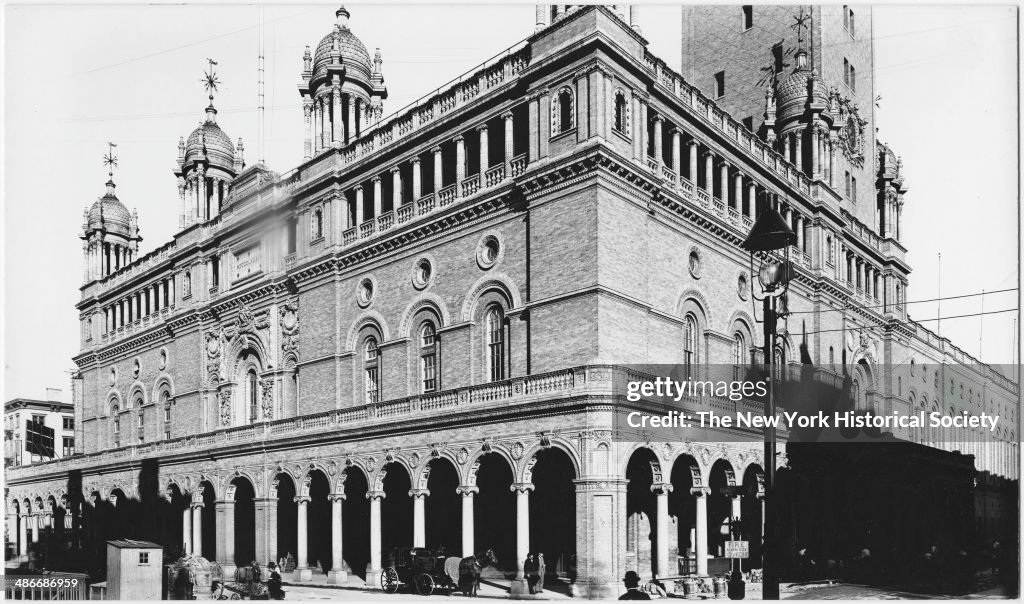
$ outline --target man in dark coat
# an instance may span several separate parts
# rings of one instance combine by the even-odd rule
[[[640,577],[635,571],[629,570],[622,581],[628,590],[617,599],[621,600],[651,600],[651,597],[646,593],[639,590]]]

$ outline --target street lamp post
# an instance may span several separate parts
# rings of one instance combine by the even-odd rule
[[[785,295],[792,272],[789,256],[789,247],[797,242],[797,236],[778,212],[767,203],[741,247],[749,252],[752,277],[755,253],[759,256],[760,266],[757,274],[763,296],[764,358],[767,369],[767,394],[765,416],[772,419],[776,414],[773,359],[774,346],[777,335],[777,320],[780,314],[777,301]],[[762,552],[762,599],[767,600],[779,600],[778,554],[775,531],[776,503],[774,496],[776,446],[776,433],[774,425],[767,421],[764,430],[764,530]],[[785,249],[785,256],[783,260],[776,259],[769,253]],[[751,300],[759,300],[754,293],[753,281],[751,277]]]

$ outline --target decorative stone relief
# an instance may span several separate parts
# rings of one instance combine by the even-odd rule
[[[231,394],[230,390],[223,390],[219,392],[220,402],[220,422],[221,426],[229,426],[231,423]]]
[[[524,446],[521,442],[517,441],[511,446],[510,453],[513,459],[517,460],[521,459],[524,453]]]
[[[269,379],[261,381],[262,388],[261,405],[262,415],[263,419],[273,419],[273,382]]]
[[[299,341],[299,332],[298,299],[296,299],[285,303],[280,311],[280,325],[282,336],[281,348],[283,353],[297,353]]]

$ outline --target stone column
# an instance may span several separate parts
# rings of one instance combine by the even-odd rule
[[[425,501],[430,493],[428,489],[413,489],[409,491],[409,496],[413,498],[413,532],[412,543],[413,547],[426,547],[425,528]]]
[[[374,176],[372,180],[374,197],[374,219],[378,218],[382,213],[382,185],[380,176]]]
[[[35,514],[30,516],[31,520],[31,539],[32,543],[38,543],[39,537],[40,526],[42,519],[42,514]]]
[[[182,518],[182,536],[183,550],[185,555],[190,555],[192,552],[192,513],[190,507],[192,506],[188,506],[183,509]]]
[[[729,202],[729,184],[728,182],[730,163],[724,160],[720,163],[720,170],[719,174],[720,178],[720,195],[723,202]],[[731,207],[731,202],[726,204]]]
[[[183,177],[179,177],[178,180],[179,208],[180,206],[179,215],[179,229],[183,229],[185,226],[186,207],[185,185]]]
[[[402,203],[402,184],[400,170],[399,166],[395,166],[390,169],[392,177],[392,201],[393,211],[397,211],[397,209]]]
[[[713,184],[714,180],[714,175],[713,171],[714,167],[714,158],[715,156],[713,152],[709,150],[704,154],[705,162],[705,190],[708,192],[709,196],[712,196],[714,188]]]
[[[234,519],[235,503],[233,499],[215,501],[218,530],[217,553],[216,560],[221,566],[226,580],[230,580],[236,568],[234,534],[235,524]]]
[[[688,148],[689,178],[695,188],[697,186],[698,164],[698,142],[694,139],[687,141]]]
[[[514,130],[513,113],[508,111],[501,116],[504,121],[504,130],[505,134],[504,145],[504,158],[506,178],[511,178],[511,168],[510,163],[513,157],[514,151]]]
[[[529,493],[534,489],[534,485],[530,483],[515,483],[511,485],[511,489],[516,495],[516,557],[515,564],[516,574],[511,586],[511,594],[515,596],[529,593],[524,571],[524,562],[529,552]]]
[[[695,496],[696,510],[696,523],[695,532],[696,542],[695,547],[697,574],[701,576],[707,576],[708,572],[707,568],[708,544],[707,498],[711,490],[706,487],[699,487],[691,490],[691,494]]]
[[[202,510],[205,504],[201,501],[194,501],[190,504],[192,511],[192,553],[196,556],[203,556],[202,539]]]
[[[364,221],[364,200],[363,189],[361,185],[356,185],[354,189],[355,191],[355,215],[356,237],[360,238],[360,226]]]
[[[755,221],[757,212],[756,208],[757,200],[757,187],[755,181],[748,182],[748,200],[747,215],[751,221]]]
[[[742,190],[743,178],[742,174],[738,172],[734,175],[734,183],[733,198],[731,201],[731,207],[734,207],[738,213],[742,213],[742,203],[743,195]]]
[[[655,114],[652,118],[654,125],[654,130],[653,134],[654,140],[654,154],[658,166],[664,165],[663,144],[663,124],[664,118],[659,114]]]
[[[331,142],[331,135],[330,102],[328,96],[329,93],[320,97],[321,109],[322,116],[321,121],[321,127],[322,148],[326,148],[330,146]]]
[[[198,186],[197,215],[199,221],[204,222],[208,219],[207,212],[207,200],[206,179],[205,170],[201,164],[198,168],[198,178],[197,182]]]
[[[475,530],[474,509],[474,496],[479,492],[479,488],[474,486],[458,486],[457,493],[462,496],[462,557],[469,557],[475,555],[474,546],[474,534]]]
[[[794,131],[795,159],[795,164],[800,172],[806,173],[805,167],[803,162],[802,149],[802,136],[803,132],[800,130]]]
[[[340,87],[336,86],[333,90],[332,96],[333,104],[332,134],[333,138],[333,142],[335,146],[340,146],[344,139],[345,134],[343,128],[344,124],[343,119]]]
[[[820,151],[819,144],[819,132],[815,124],[812,124],[811,133],[812,137],[811,144],[811,175],[815,178],[820,178],[821,174],[821,171],[819,163]]]
[[[346,132],[346,142],[352,142],[357,137],[358,125],[357,105],[358,99],[350,94],[348,97],[348,119],[345,130]]]
[[[278,500],[276,496],[272,498],[258,498],[254,500],[255,516],[255,551],[256,559],[262,564],[277,560],[277,536],[278,532],[277,519]]]
[[[828,145],[829,151],[829,168],[828,181],[830,186],[835,187],[835,176],[836,172],[835,163],[835,143],[830,140]]]
[[[27,534],[29,515],[25,513],[22,513],[19,518],[18,537],[19,556],[23,559],[27,559],[28,553],[28,534]]]
[[[486,172],[489,167],[489,144],[488,129],[485,123],[478,128],[479,136],[479,155],[480,165],[479,172],[480,188],[486,187]]]
[[[681,131],[677,128],[673,128],[671,133],[672,137],[672,169],[676,174],[677,179],[682,176],[681,139]]]
[[[457,135],[454,140],[456,144],[456,162],[455,197],[461,197],[461,188],[462,182],[465,178],[465,143],[463,135]]]
[[[327,497],[331,503],[332,511],[331,537],[332,555],[332,567],[328,573],[327,578],[328,584],[339,585],[347,582],[347,575],[344,570],[343,553],[343,535],[342,531],[343,521],[343,505],[346,495],[342,494],[332,494]]]
[[[788,132],[782,137],[783,141],[783,153],[785,158],[787,162],[793,163],[793,157],[791,151],[791,144],[792,132]]]
[[[669,528],[668,495],[673,489],[673,485],[669,483],[659,483],[651,485],[651,490],[655,495],[656,499],[655,544],[656,550],[654,554],[654,572],[657,577],[663,577],[677,574],[669,568],[668,541]]]
[[[293,580],[297,582],[308,582],[312,580],[312,570],[309,566],[308,561],[308,527],[307,522],[308,512],[309,496],[297,496],[293,499],[297,506],[297,520],[296,567],[293,576]]]
[[[381,501],[385,496],[384,491],[370,491],[365,494],[370,502],[370,558],[369,567],[366,572],[366,586],[374,589],[380,589],[381,562]]]
[[[629,4],[629,15],[630,27],[638,33],[641,33],[641,29],[639,23],[639,7],[635,4]]]
[[[539,31],[543,29],[547,26],[547,15],[548,5],[544,4],[536,4],[536,22],[535,31]]]
[[[432,147],[434,171],[433,177],[434,183],[434,194],[436,198],[443,187],[443,175],[442,148],[439,146]],[[439,199],[435,199],[435,207],[439,206]]]
[[[412,170],[412,202],[417,201],[422,195],[421,189],[422,187],[422,169],[420,157],[415,157],[411,160]]]
[[[801,251],[805,250],[804,224],[804,220],[803,216],[798,214],[796,217],[796,222],[797,246]]]
[[[312,123],[312,102],[308,95],[303,98],[303,114],[305,135],[304,142],[304,159],[308,159],[312,157],[313,126]]]

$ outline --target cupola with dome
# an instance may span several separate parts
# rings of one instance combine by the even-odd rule
[[[179,139],[177,165],[174,173],[177,178],[181,208],[178,227],[184,228],[212,219],[220,213],[230,190],[231,182],[244,168],[242,140],[238,140],[237,146],[231,143],[231,139],[216,122],[217,111],[213,103],[214,96],[219,80],[214,69],[217,63],[209,59],[209,68],[204,77],[205,86],[208,93],[209,103],[205,111],[205,118],[191,133],[188,137]]]
[[[137,212],[129,211],[116,195],[112,169],[117,165],[117,158],[114,154],[114,144],[109,142],[109,152],[104,157],[104,162],[109,168],[105,194],[83,211],[83,251],[85,258],[85,282],[102,279],[130,263],[137,256],[138,244],[142,239],[139,233]]]
[[[378,47],[372,59],[365,45],[352,31],[349,24],[351,14],[343,5],[335,12],[337,20],[333,28],[320,41],[313,54],[307,45],[303,60],[304,65],[298,90],[303,99],[305,131],[304,158],[310,158],[328,148],[339,147],[354,140],[371,124],[380,119],[383,112],[382,100],[388,97],[381,70],[382,58]]]

